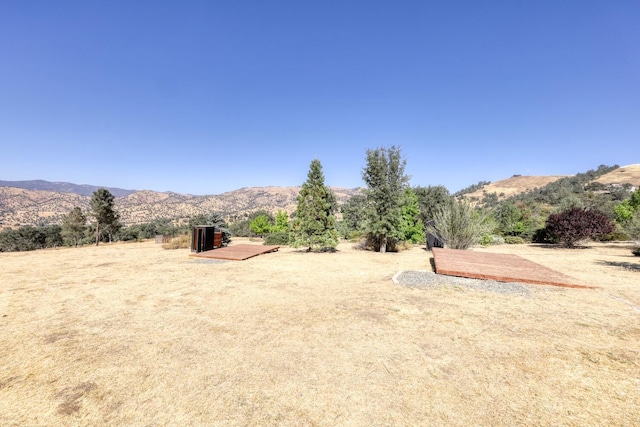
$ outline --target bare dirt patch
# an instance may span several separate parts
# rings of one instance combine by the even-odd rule
[[[568,289],[528,284],[528,295],[495,293],[456,285],[433,288],[403,287],[390,280],[396,272],[430,269],[429,253],[418,247],[401,253],[384,255],[353,250],[350,244],[342,244],[337,253],[303,253],[287,248],[242,262],[202,263],[190,258],[187,250],[167,251],[151,242],[0,255],[0,425],[587,425],[639,425],[640,399],[640,278],[627,244],[593,244],[578,250],[540,248],[534,245],[505,245],[475,251],[513,253],[576,278],[598,290]]]

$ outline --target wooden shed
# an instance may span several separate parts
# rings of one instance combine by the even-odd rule
[[[192,227],[191,248],[191,252],[195,252],[197,253],[222,247],[222,231],[214,226],[198,225]]]

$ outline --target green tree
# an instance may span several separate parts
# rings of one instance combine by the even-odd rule
[[[250,227],[253,233],[261,237],[270,232],[273,225],[269,220],[269,218],[265,215],[259,215],[250,222]]]
[[[357,231],[363,229],[366,207],[366,197],[362,194],[356,194],[347,200],[340,208],[342,215],[344,224],[344,228],[347,234],[352,231]]]
[[[241,217],[236,217],[236,220],[229,227],[230,232],[233,236],[246,237],[250,237],[254,235],[251,229],[250,224],[255,218],[261,215],[266,215],[270,222],[273,222],[274,218],[273,218],[272,214],[267,211],[263,210],[259,210],[249,214],[245,214]]]
[[[60,226],[56,225],[43,225],[35,226],[27,225],[14,230],[8,229],[0,232],[0,252],[21,251],[28,251],[58,246],[62,243],[61,230]]]
[[[46,225],[40,227],[45,236],[45,248],[51,248],[61,246],[63,242],[61,225]]]
[[[335,199],[329,189],[325,186],[321,162],[315,158],[311,163],[307,178],[302,187],[297,198],[297,206],[292,227],[292,238],[294,248],[303,245],[308,247],[308,251],[337,247],[339,237],[335,225],[335,218],[333,214],[335,207]]]
[[[640,211],[640,188],[633,193],[632,193],[630,198],[625,200],[619,204],[614,208],[615,218],[617,222],[623,224],[628,221],[633,217],[634,213]]]
[[[451,200],[450,202],[442,205],[438,208],[434,215],[434,224],[431,226],[427,226],[427,231],[435,236],[444,244],[445,248],[466,250],[475,244],[479,243],[481,238],[490,232],[493,225],[493,221],[489,221],[488,217],[480,211],[473,208],[467,200]]]
[[[450,202],[451,196],[446,188],[440,185],[441,186],[432,186],[424,187],[418,186],[413,189],[417,197],[422,221],[425,224],[434,218],[435,213],[439,206]]]
[[[544,220],[540,216],[540,215],[529,207],[520,202],[515,203],[511,200],[506,200],[499,203],[493,210],[493,214],[497,224],[497,231],[504,236],[513,236],[522,237],[523,239],[530,240],[536,230],[544,224]]]
[[[79,240],[81,240],[85,232],[87,219],[80,207],[74,207],[68,215],[63,218],[61,226],[63,238],[77,247]]]
[[[112,234],[116,232],[120,225],[119,221],[120,215],[115,209],[115,198],[107,188],[100,188],[93,193],[90,203],[91,215],[96,221],[96,246],[98,246],[100,240],[101,226],[108,234],[110,243],[112,239]]]
[[[216,212],[212,212],[210,215],[200,214],[191,218],[188,223],[191,230],[193,226],[201,225],[206,226],[213,226],[219,229],[222,233],[222,242],[223,246],[227,246],[231,241],[231,233],[227,224],[222,215]]]
[[[288,216],[287,212],[283,210],[279,210],[276,215],[275,222],[273,226],[270,231],[271,232],[286,232],[288,229]]]
[[[401,228],[402,240],[411,243],[419,243],[425,241],[424,225],[420,217],[420,211],[417,196],[411,188],[406,188],[402,205],[402,217]]]
[[[574,194],[568,194],[558,201],[557,208],[557,212],[562,212],[572,208],[585,208],[585,204],[582,198]]]
[[[336,230],[337,230],[340,237],[340,238],[347,239],[349,238],[351,232],[353,231],[346,222],[347,221],[341,220],[343,221],[337,221],[336,224]]]
[[[367,187],[364,191],[367,203],[367,207],[365,212],[366,222],[365,229],[375,249],[382,253],[392,248],[398,240],[402,239],[402,202],[409,178],[404,172],[407,161],[402,157],[400,147],[391,146],[390,148],[381,147],[374,150],[367,150],[367,163],[362,172],[362,177]]]

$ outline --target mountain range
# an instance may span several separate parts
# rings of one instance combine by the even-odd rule
[[[296,209],[296,200],[300,187],[249,187],[217,195],[208,195],[200,196],[170,192],[139,191],[116,188],[108,188],[115,197],[116,209],[120,212],[122,221],[126,224],[148,222],[158,218],[188,218],[199,214],[220,213],[230,222],[246,218],[254,212],[262,210],[274,213],[281,209],[291,213]],[[100,186],[34,180],[32,181],[0,181],[0,227],[15,227],[27,224],[58,224],[76,205],[88,212],[91,195]],[[471,198],[480,197],[485,193],[495,193],[504,198],[543,186],[563,177],[562,175],[548,176],[515,176],[491,183],[476,192],[464,195]],[[600,177],[596,181],[605,184],[629,184],[640,188],[640,163],[618,168]],[[338,202],[343,203],[362,190],[331,187]]]
[[[147,222],[160,218],[189,218],[199,214],[220,213],[230,222],[246,218],[254,212],[264,210],[275,214],[280,208],[290,213],[295,210],[300,187],[251,187],[215,195],[200,196],[167,192],[120,190],[121,197],[114,193],[116,210],[121,214],[121,219],[126,225]],[[0,181],[0,227],[14,227],[30,224],[58,224],[74,207],[79,206],[83,211],[88,212],[92,192],[87,195],[86,191],[95,186],[78,186],[68,183],[48,183],[49,190],[40,189],[46,181],[23,181],[19,183],[23,188],[12,186],[3,186],[6,181]],[[343,203],[361,190],[331,187],[338,202]],[[71,191],[78,188],[82,193]],[[30,183],[36,183],[33,189]]]
[[[98,188],[106,188],[116,197],[125,197],[138,191],[136,190],[129,190],[112,187],[103,187],[92,185],[81,184],[81,185],[65,182],[51,182],[43,180],[9,181],[4,181],[0,180],[0,187],[11,187],[32,190],[39,190],[63,193],[71,193],[86,196],[91,196]]]

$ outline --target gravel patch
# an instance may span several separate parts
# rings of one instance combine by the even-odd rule
[[[228,260],[208,259],[192,259],[192,262],[202,264],[221,264],[229,262]]]
[[[492,280],[484,280],[450,276],[437,274],[431,271],[425,270],[412,271],[402,271],[393,276],[394,283],[404,286],[412,288],[432,289],[444,287],[463,287],[475,290],[479,290],[504,294],[516,295],[528,297],[531,293],[529,286],[521,283],[512,283],[500,282]]]

